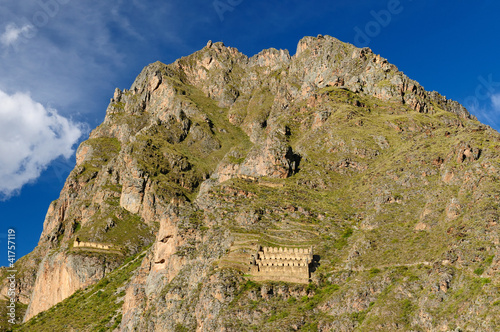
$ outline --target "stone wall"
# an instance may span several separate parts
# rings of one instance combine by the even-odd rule
[[[282,248],[264,247],[258,246],[257,251],[252,257],[250,263],[250,272],[255,280],[271,280],[304,283],[308,283],[310,274],[309,271],[309,266],[313,258],[312,247],[308,248]]]
[[[91,248],[108,250],[110,249],[114,249],[113,245],[109,244],[104,244],[91,242],[87,242],[79,241],[75,240],[73,246],[75,248]]]

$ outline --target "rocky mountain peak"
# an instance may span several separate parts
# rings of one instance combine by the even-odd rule
[[[168,65],[157,61],[145,67],[129,89],[116,89],[107,108],[105,120],[78,149],[76,168],[70,173],[59,198],[49,206],[38,248],[18,263],[20,300],[28,306],[22,331],[43,331],[57,323],[75,330],[261,331],[291,330],[449,330],[466,326],[472,330],[496,331],[500,311],[497,296],[499,262],[498,190],[500,135],[471,116],[463,106],[423,87],[367,48],[360,49],[329,36],[303,37],[292,57],[287,50],[268,49],[249,57],[219,42],[208,42],[205,47]],[[256,247],[297,249],[312,248],[308,285],[253,278],[249,264]]]

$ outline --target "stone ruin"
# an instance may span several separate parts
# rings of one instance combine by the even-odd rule
[[[113,245],[108,244],[104,244],[91,242],[84,242],[79,240],[79,238],[78,238],[74,241],[73,246],[75,248],[89,248],[102,249],[106,250],[113,249]]]
[[[254,280],[262,281],[267,280],[284,281],[288,282],[305,283],[309,283],[310,273],[309,265],[312,263],[313,257],[312,245],[310,248],[289,248],[263,247],[259,245],[256,253],[251,256],[249,272]]]

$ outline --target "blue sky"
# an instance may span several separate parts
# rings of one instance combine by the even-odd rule
[[[266,48],[288,49],[293,55],[298,42],[303,36],[325,34],[359,46],[368,46],[429,90],[435,90],[462,103],[484,123],[500,130],[500,66],[498,62],[500,26],[497,17],[500,12],[500,2],[491,0],[466,1],[394,0],[371,1],[365,0],[310,1],[228,0],[136,0],[124,1],[28,0],[18,1],[0,0],[0,256],[0,265],[6,265],[6,235],[9,227],[17,231],[17,256],[21,257],[31,251],[38,241],[49,202],[57,198],[67,176],[74,166],[74,150],[103,119],[106,107],[115,87],[128,88],[144,66],[157,60],[168,63],[202,48],[208,40],[221,41],[250,56]]]

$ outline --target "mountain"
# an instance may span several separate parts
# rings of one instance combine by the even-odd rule
[[[250,58],[230,47],[210,42],[202,50],[167,65],[157,62],[146,66],[128,90],[116,90],[107,109],[105,120],[77,150],[76,166],[67,179],[59,197],[49,207],[37,248],[17,262],[19,313],[25,310],[24,322],[15,331],[461,331],[498,331],[500,327],[499,186],[500,134],[477,121],[461,104],[425,89],[368,48],[360,49],[332,37],[323,36],[302,38],[293,57],[285,50],[267,49]],[[270,255],[305,252],[311,247],[310,283],[287,281],[288,266],[282,275],[259,277],[249,263],[258,256],[259,245]]]

